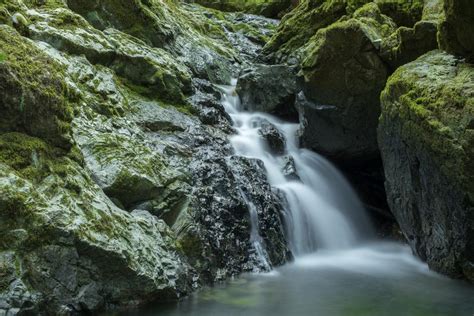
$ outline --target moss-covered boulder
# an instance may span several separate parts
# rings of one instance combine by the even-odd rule
[[[188,0],[188,2],[198,3],[199,4],[208,7],[224,11],[237,11],[261,15],[272,18],[276,18],[279,17],[289,9],[295,1],[289,0]]]
[[[191,189],[188,183],[190,179],[183,172],[169,167],[167,157],[160,155],[152,150],[151,144],[147,143],[139,130],[130,130],[136,133],[135,135],[122,135],[115,130],[111,121],[99,117],[94,121],[87,122],[77,120],[74,129],[74,137],[85,159],[86,164],[94,179],[101,188],[114,202],[125,210],[144,209],[159,217],[168,218],[174,213],[178,214],[187,201],[187,195]],[[148,129],[153,126],[147,125]]]
[[[472,1],[468,0],[444,0],[444,7],[446,15],[446,19],[442,24],[440,29],[439,40],[441,48],[455,55],[466,57],[470,62],[474,62],[474,7]]]
[[[385,169],[388,202],[405,236],[415,252],[435,270],[451,276],[474,280],[474,98],[474,66],[465,63],[451,55],[438,51],[433,51],[408,64],[401,67],[391,76],[381,96],[382,110],[378,132],[378,138]]]
[[[385,14],[394,20],[395,23],[399,26],[409,27],[413,27],[415,23],[421,19],[424,7],[425,0],[375,0],[374,2],[378,5],[382,13]]]
[[[439,25],[443,21],[444,17],[443,0],[425,0],[422,15],[415,15],[419,18],[411,26],[407,26],[398,24],[399,28],[388,38],[383,41],[381,46],[380,53],[381,58],[390,66],[391,71],[393,71],[402,65],[414,60],[428,51],[438,48],[437,36]]]
[[[431,3],[425,15],[423,3],[419,1],[402,2],[377,0],[379,1],[330,1],[322,3],[305,1],[284,20],[280,29],[265,48],[265,54],[277,47],[272,56],[278,60],[285,59],[299,64],[304,81],[303,92],[297,100],[297,107],[300,113],[302,144],[343,163],[358,163],[376,158],[378,154],[376,131],[380,107],[379,96],[389,75],[398,67],[437,47],[436,35],[441,13],[438,8]],[[299,10],[316,21],[302,19],[295,13]],[[293,34],[298,25],[302,32]],[[285,27],[289,28],[290,32],[285,32]]]
[[[389,73],[387,67],[378,55],[377,47],[383,38],[395,31],[395,24],[386,16],[381,14],[376,4],[371,3],[355,12],[354,18],[336,23],[319,31],[305,48],[302,69],[304,77],[304,93],[309,102],[300,102],[298,106],[302,123],[301,141],[303,146],[313,149],[334,159],[347,162],[359,159],[370,159],[377,155],[376,127],[380,112],[379,97]]]
[[[0,50],[2,57],[0,64],[0,113],[0,132],[6,132],[19,131],[43,138],[59,146],[66,148],[70,146],[70,124],[77,97],[67,86],[64,75],[65,69],[35,46],[33,42],[22,37],[17,31],[5,25],[0,25]]]
[[[188,290],[188,268],[177,253],[173,235],[165,223],[152,216],[145,217],[131,215],[117,208],[91,178],[83,167],[81,156],[77,150],[65,151],[55,147],[41,139],[20,133],[4,133],[0,137],[0,229],[2,236],[0,243],[0,310],[4,313],[56,314],[95,313],[109,306],[126,306],[158,299],[166,300],[179,297]]]

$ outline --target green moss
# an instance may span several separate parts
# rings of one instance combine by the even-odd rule
[[[424,6],[424,0],[375,0],[375,2],[379,7],[382,13],[392,18],[398,26],[413,27],[415,23],[421,20],[422,15]]]
[[[73,103],[77,102],[77,95],[70,91],[65,81],[65,67],[57,63],[47,56],[30,41],[20,35],[13,29],[5,25],[0,27],[0,45],[5,57],[4,61],[0,64],[0,83],[5,92],[0,97],[0,109],[2,113],[0,120],[0,132],[19,131],[46,139],[52,143],[65,147],[70,147],[70,125],[73,115]]]
[[[296,8],[284,17],[276,33],[264,48],[264,54],[271,54],[277,52],[283,55],[290,55],[295,52],[301,47],[306,44],[309,39],[320,29],[328,26],[336,21],[346,14],[346,1],[342,0],[332,0],[328,1],[318,0],[302,0]]]
[[[55,148],[49,145],[41,139],[29,136],[25,134],[13,132],[15,133],[7,133],[0,135],[0,162],[9,166],[18,172],[18,174],[27,179],[34,181],[39,181],[50,172],[51,168],[57,167],[55,159],[64,155],[65,153],[63,150]]]
[[[0,63],[3,63],[6,59],[7,57],[5,53],[1,52],[0,53]]]
[[[249,13],[261,15],[268,17],[276,18],[288,9],[292,4],[291,0],[194,0],[193,2],[200,4],[204,6],[224,11],[244,12]]]
[[[403,125],[402,136],[405,141],[429,153],[439,166],[441,171],[449,178],[459,183],[474,187],[474,178],[471,174],[473,170],[469,171],[464,168],[469,168],[469,149],[472,144],[466,129],[470,129],[470,125],[474,117],[474,102],[472,98],[474,77],[474,68],[468,64],[461,64],[457,66],[455,57],[435,51],[427,54],[416,61],[401,67],[391,76],[381,96],[383,108],[380,125],[384,126],[393,121],[401,121]]]

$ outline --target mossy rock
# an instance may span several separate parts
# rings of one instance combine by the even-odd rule
[[[474,68],[451,55],[438,51],[433,51],[408,64],[401,67],[391,76],[381,96],[382,110],[378,132],[378,138],[384,164],[388,202],[405,236],[415,252],[435,270],[453,277],[466,278],[474,281],[474,277],[472,273],[474,244],[474,75]]]
[[[392,18],[396,24],[400,27],[402,26],[407,27],[413,27],[415,23],[421,20],[423,12],[424,4],[425,0],[375,0],[374,2],[378,5],[382,13]]]
[[[424,7],[424,0],[331,0],[327,1],[319,0],[302,0],[297,7],[284,17],[276,33],[264,48],[264,54],[269,56],[277,60],[284,60],[288,59],[292,61],[294,57],[300,58],[300,48],[304,46],[317,31],[339,21],[352,17],[358,9],[368,4],[371,5],[376,4],[381,13],[391,18],[397,26],[413,27],[415,23],[421,20]]]
[[[277,54],[276,59],[285,59],[285,56],[292,54],[305,44],[319,29],[326,27],[335,22],[346,13],[346,2],[342,0],[333,0],[329,1],[315,0],[302,0],[296,8],[286,15],[283,18],[276,34],[271,38],[269,42],[264,48],[264,54],[270,55]]]
[[[151,216],[145,218],[128,214],[114,206],[110,201],[78,164],[66,158],[62,158],[68,172],[64,175],[53,172],[39,184],[34,185],[27,180],[15,175],[15,171],[0,162],[0,227],[3,237],[0,246],[2,251],[5,239],[12,240],[13,236],[19,237],[7,246],[17,262],[16,273],[8,273],[16,284],[28,284],[27,288],[15,287],[15,292],[4,293],[17,301],[7,301],[6,309],[15,307],[21,310],[40,310],[54,315],[66,310],[70,312],[98,312],[103,309],[108,301],[112,300],[123,306],[151,301],[175,299],[187,291],[187,266],[176,253],[175,242],[171,232],[164,223]],[[40,294],[33,297],[22,293],[30,292]]]
[[[42,138],[56,145],[67,148],[70,146],[70,123],[72,119],[73,109],[77,101],[78,96],[69,89],[65,82],[65,69],[37,48],[35,44],[29,40],[24,38],[13,29],[4,25],[0,27],[0,46],[5,60],[0,63],[0,88],[3,92],[0,97],[0,109],[2,113],[0,120],[0,132],[7,132],[18,131]]]
[[[446,17],[440,28],[439,38],[440,46],[443,49],[453,54],[467,58],[470,62],[474,62],[474,7],[472,1],[468,0],[444,0],[444,6]]]
[[[376,128],[380,111],[379,97],[389,73],[387,67],[378,55],[377,44],[385,37],[395,31],[396,26],[390,19],[382,14],[373,2],[359,9],[354,14],[354,18],[338,22],[318,31],[305,47],[303,52],[302,73],[304,77],[304,93],[310,102],[301,102],[298,107],[304,126],[301,136],[302,145],[313,149],[336,160],[346,163],[354,163],[360,160],[371,159],[377,156]]]
[[[237,11],[261,15],[271,18],[276,18],[280,16],[292,6],[292,0],[192,0],[191,2],[197,3],[204,6],[224,11]]]
[[[101,30],[111,27],[115,28],[131,35],[142,39],[152,46],[161,47],[173,41],[180,32],[179,24],[177,21],[179,15],[176,2],[172,0],[149,0],[145,1],[139,0],[125,0],[121,1],[109,0],[67,0],[67,4],[70,9],[82,15],[95,27]]]

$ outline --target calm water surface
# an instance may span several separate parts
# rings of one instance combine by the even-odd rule
[[[429,271],[427,267],[412,256],[407,246],[388,243],[378,243],[345,251],[322,252],[297,259],[294,263],[280,268],[270,273],[245,275],[239,278],[212,288],[204,289],[177,303],[166,305],[151,306],[139,311],[126,312],[122,315],[214,316],[252,315],[270,315],[274,316],[295,315],[336,315],[340,316],[363,315],[474,315],[474,287],[463,282],[451,280]]]

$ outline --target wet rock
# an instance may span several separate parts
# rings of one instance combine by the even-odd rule
[[[126,80],[130,87],[147,96],[154,97],[174,103],[184,102],[184,95],[189,94],[191,89],[190,73],[188,69],[176,63],[169,53],[157,48],[147,47],[137,39],[114,29],[108,29],[103,32],[94,28],[80,16],[68,10],[59,8],[45,13],[40,13],[34,10],[28,11],[33,22],[29,27],[30,36],[34,39],[46,42],[57,49],[75,55],[84,55],[92,64],[99,64],[109,67]],[[46,14],[47,22],[43,21]],[[140,89],[135,89],[140,85]]]
[[[301,179],[300,178],[297,172],[294,159],[291,155],[287,155],[282,157],[282,171],[284,175],[288,180],[298,181]]]
[[[67,5],[71,10],[80,14],[86,18],[96,29],[103,30],[112,27],[136,37],[144,39],[151,46],[161,47],[172,42],[180,32],[181,15],[176,12],[177,8],[173,6],[157,1],[136,1],[126,0],[121,2],[97,0],[92,1],[74,0],[67,0]]]
[[[255,249],[250,241],[251,224],[249,210],[246,200],[250,201],[255,205],[259,219],[259,230],[265,243],[270,263],[274,265],[280,265],[290,257],[284,238],[284,232],[281,218],[282,206],[272,193],[260,162],[242,157],[233,157],[229,160],[224,158],[212,158],[193,162],[191,167],[193,171],[195,182],[190,207],[186,213],[182,213],[173,227],[179,233],[179,240],[192,265],[201,272],[204,278],[211,281],[224,277],[234,275],[243,271],[252,271],[261,265]]]
[[[186,175],[174,169],[167,167],[167,159],[153,151],[146,142],[140,141],[140,132],[136,130],[121,130],[118,134],[110,122],[104,122],[99,119],[95,122],[77,122],[74,131],[74,137],[83,155],[87,166],[95,180],[108,196],[118,200],[127,210],[139,202],[154,200],[155,209],[151,212],[158,214],[180,208],[189,189]],[[161,111],[160,121],[153,120],[153,112],[148,111],[146,122],[138,121],[149,129],[157,128],[161,123],[161,131],[166,126],[165,115],[166,111]]]
[[[264,65],[262,64],[243,71],[239,78],[237,85],[237,91],[241,99],[243,108],[250,111],[259,111],[273,114],[286,119],[295,120],[297,115],[294,106],[295,96],[297,89],[296,69],[285,65]]]
[[[281,155],[285,153],[286,141],[283,134],[272,124],[266,120],[261,123],[261,126],[258,132],[264,139],[268,146],[271,151],[276,154]]]
[[[385,169],[388,202],[406,238],[415,252],[435,270],[453,277],[474,280],[472,272],[473,259],[471,255],[474,250],[472,217],[474,213],[473,127],[474,71],[472,65],[465,63],[451,55],[438,51],[433,51],[408,64],[401,67],[391,76],[381,98],[383,107],[378,133],[378,137]]]
[[[178,256],[171,240],[171,233],[164,223],[160,221],[135,217],[115,207],[112,203],[85,173],[79,165],[65,156],[54,162],[57,167],[42,182],[33,184],[32,180],[18,177],[12,168],[0,163],[0,189],[2,193],[0,204],[0,228],[6,239],[2,239],[0,254],[2,276],[0,290],[0,310],[22,313],[81,313],[98,311],[107,306],[125,306],[160,298],[164,300],[181,296],[188,291],[188,267]],[[8,236],[17,236],[20,230],[23,235],[14,243],[6,243]],[[24,221],[29,216],[35,220]],[[10,285],[4,287],[5,281]]]

